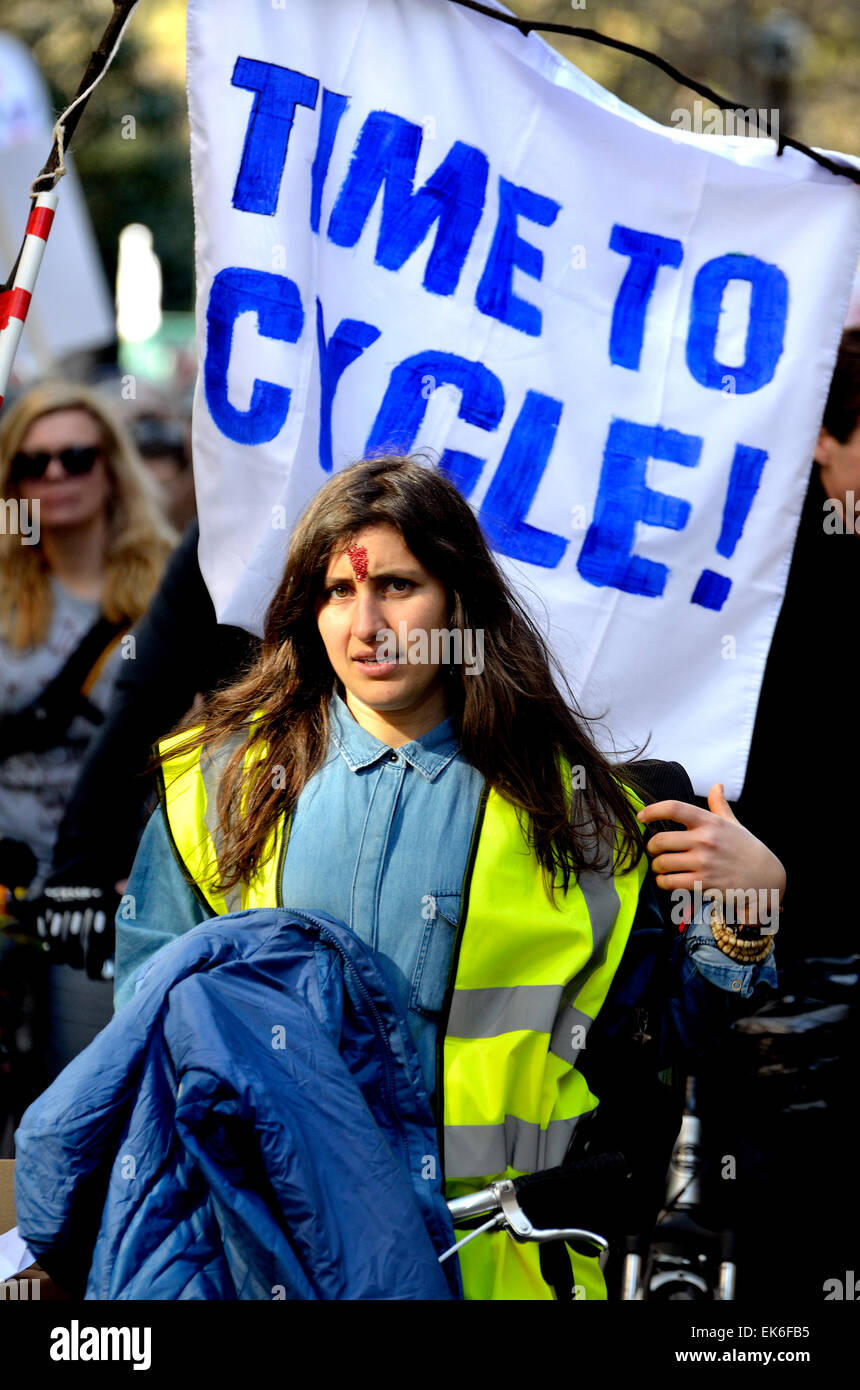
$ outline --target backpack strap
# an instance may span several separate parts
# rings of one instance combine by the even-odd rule
[[[669,891],[654,887],[663,922],[657,957],[647,985],[630,1012],[630,1020],[611,1041],[606,1040],[603,1061],[586,1080],[601,1100],[590,1125],[579,1127],[570,1156],[619,1150],[630,1159],[631,1177],[619,1199],[619,1219],[629,1230],[650,1227],[661,1203],[666,1170],[683,1112],[682,1076],[677,1066],[661,1071],[657,1059],[656,1033],[670,981],[669,967],[672,948],[678,936],[678,927],[671,919],[672,900]],[[647,760],[614,769],[626,785],[633,787],[647,804],[672,799],[692,802],[695,794],[686,770],[678,763]],[[643,828],[648,838],[659,830],[685,828],[675,822],[658,822]]]
[[[130,626],[126,622],[112,622],[102,615],[88,631],[70,655],[61,669],[33,701],[23,709],[0,718],[0,763],[16,753],[44,751],[61,743],[71,722],[77,714],[83,714],[91,723],[102,723],[104,716],[88,697],[110,653]]]
[[[666,800],[678,800],[691,803],[695,800],[694,788],[686,770],[680,763],[657,760],[642,760],[628,765],[624,774],[640,792],[647,805]],[[663,929],[657,962],[646,994],[637,1010],[635,1041],[645,1041],[644,1031],[647,1027],[649,1011],[652,1015],[662,1002],[668,976],[669,956],[678,932],[677,924],[671,919],[672,899],[669,890],[658,888],[653,870],[649,865],[649,874],[654,885],[663,920]],[[658,832],[686,829],[682,823],[667,820],[654,822],[645,828],[647,841]]]

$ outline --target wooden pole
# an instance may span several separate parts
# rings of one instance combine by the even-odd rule
[[[102,75],[116,47],[121,34],[139,0],[114,0],[113,13],[105,29],[98,46],[93,52],[74,98],[57,125],[62,127],[63,152],[67,150],[93,89]],[[58,178],[57,172],[61,164],[61,153],[59,141],[56,135],[51,151],[45,164],[34,182],[33,192],[37,192],[37,185],[53,188]]]

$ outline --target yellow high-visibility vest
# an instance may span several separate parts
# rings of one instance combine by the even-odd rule
[[[451,976],[438,1032],[441,1063],[435,1100],[447,1198],[478,1190],[494,1180],[553,1167],[562,1162],[578,1120],[598,1104],[575,1063],[590,1026],[603,1003],[627,943],[647,865],[644,854],[632,871],[581,874],[552,905],[547,897],[540,863],[525,839],[514,806],[485,785],[479,802],[463,885]],[[211,886],[218,865],[217,784],[227,760],[247,734],[245,730],[210,755],[207,750],[172,755],[162,766],[162,802],[172,844],[186,878],[208,909],[218,915],[246,908],[282,908],[281,886],[289,829],[283,818],[270,839],[264,864],[252,881],[222,895]],[[502,1231],[478,1235],[458,1255],[467,1299],[554,1299],[554,1294],[540,1273],[538,1245],[517,1243]],[[605,1287],[597,1260],[570,1253],[578,1297],[605,1298]],[[161,742],[165,754],[188,737],[185,733]],[[625,788],[636,808],[642,804]]]

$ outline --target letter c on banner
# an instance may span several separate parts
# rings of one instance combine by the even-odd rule
[[[435,388],[447,384],[456,387],[461,393],[458,418],[483,430],[494,431],[500,424],[505,408],[504,392],[500,379],[482,364],[451,354],[428,350],[406,359],[394,368],[366,445],[367,454],[389,447],[409,453],[426,414],[429,397],[421,385],[429,378]],[[486,460],[464,451],[445,449],[438,465],[455,484],[464,496],[468,497],[478,480]]]
[[[304,315],[298,286],[286,276],[240,267],[229,267],[219,272],[212,284],[207,311],[207,347],[204,368],[205,395],[212,418],[220,431],[234,442],[251,445],[266,443],[278,435],[287,417],[291,393],[289,388],[255,378],[249,410],[237,410],[228,400],[227,381],[235,319],[243,312],[254,312],[257,317],[259,334],[286,343],[297,343],[302,331]]]

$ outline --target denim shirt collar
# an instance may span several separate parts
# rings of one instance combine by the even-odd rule
[[[329,714],[332,739],[351,771],[356,772],[372,765],[382,759],[390,759],[393,750],[427,779],[432,782],[460,751],[451,718],[447,718],[421,737],[405,744],[394,750],[362,727],[355,719],[342,697],[334,689],[329,706]]]

